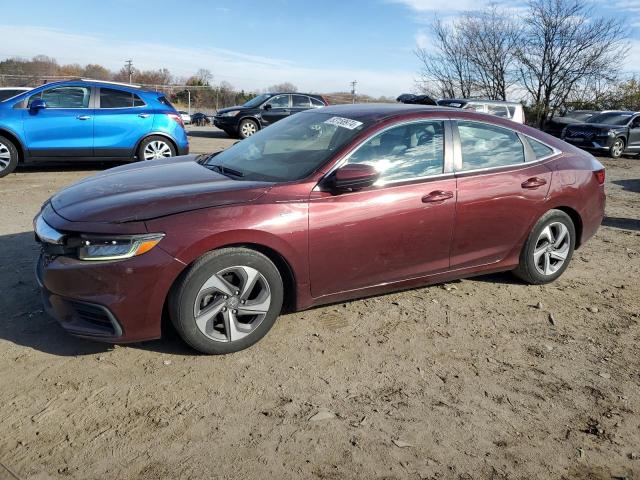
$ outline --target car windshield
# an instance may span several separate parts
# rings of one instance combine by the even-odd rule
[[[632,113],[618,113],[612,112],[610,113],[605,113],[599,114],[594,116],[589,119],[589,123],[601,124],[614,125],[626,125],[629,121],[633,115]]]
[[[289,117],[235,144],[231,147],[206,159],[203,163],[205,167],[218,171],[235,179],[274,182],[285,182],[303,179],[327,162],[333,154],[342,148],[369,125],[355,120],[316,111],[306,111]]]
[[[253,108],[258,106],[268,99],[271,96],[267,94],[264,94],[257,96],[243,104],[244,108],[245,107]]]
[[[586,121],[592,117],[594,117],[594,113],[590,112],[570,112],[565,115],[568,119],[575,119],[581,121]]]

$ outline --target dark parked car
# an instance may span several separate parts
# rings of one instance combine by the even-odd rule
[[[295,113],[314,108],[320,108],[329,104],[321,95],[296,93],[267,93],[255,97],[242,105],[219,110],[214,117],[214,125],[223,130],[231,137],[247,138],[259,130]]]
[[[490,272],[513,270],[524,281],[540,285],[557,279],[569,265],[574,248],[579,248],[596,232],[604,215],[604,168],[593,156],[544,133],[510,121],[471,112],[433,107],[390,104],[335,106],[296,114],[221,152],[118,167],[86,179],[54,195],[33,221],[42,249],[36,272],[46,307],[71,334],[112,342],[132,342],[160,337],[162,312],[166,311],[182,338],[194,348],[207,353],[228,353],[248,347],[268,333],[282,309],[293,310]]]
[[[624,153],[640,153],[640,112],[626,111],[609,111],[597,115],[590,118],[586,124],[569,124],[562,133],[563,140],[586,150],[607,154],[612,158],[618,158]]]
[[[212,124],[211,117],[203,113],[199,112],[191,115],[191,122],[193,125],[200,126],[206,126]]]
[[[542,131],[557,137],[561,137],[563,131],[568,125],[573,124],[585,123],[589,121],[590,118],[600,113],[599,111],[585,110],[575,110],[564,113],[563,115],[556,116],[546,121]]]
[[[397,102],[408,104],[425,105],[430,105],[434,106],[437,105],[437,101],[428,95],[404,94],[399,95],[396,99]]]

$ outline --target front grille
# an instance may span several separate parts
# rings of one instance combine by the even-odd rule
[[[596,137],[598,132],[594,130],[589,128],[579,127],[569,127],[565,132],[565,137],[576,138],[583,138],[587,140],[591,140]]]

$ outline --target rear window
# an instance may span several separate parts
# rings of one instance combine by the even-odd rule
[[[163,95],[158,97],[158,101],[163,104],[175,110],[175,108],[167,98]]]
[[[548,156],[553,154],[553,149],[542,143],[531,138],[526,138],[533,151],[536,159],[540,159]]]
[[[311,103],[313,107],[324,107],[325,105],[321,100],[311,97],[310,96]]]
[[[100,108],[106,109],[119,108],[128,108],[145,105],[144,103],[136,94],[120,90],[107,88],[100,88]]]

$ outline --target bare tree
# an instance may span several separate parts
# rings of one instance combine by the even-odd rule
[[[296,92],[298,91],[298,87],[290,82],[284,82],[282,83],[276,84],[271,86],[267,88],[267,92]]]
[[[497,100],[506,100],[509,89],[517,80],[517,61],[516,50],[520,40],[520,25],[512,15],[493,4],[483,11],[464,14],[457,26],[465,46],[464,50],[470,64],[470,74],[475,88],[482,96]]]
[[[469,98],[472,94],[474,84],[471,63],[466,51],[466,42],[464,33],[461,29],[459,24],[447,25],[441,19],[436,18],[431,26],[431,32],[434,42],[432,46],[419,47],[415,50],[415,54],[421,63],[420,78],[417,84],[422,91],[436,96]]]
[[[598,77],[611,80],[617,76],[619,66],[626,55],[627,45],[621,21],[617,19],[607,19],[598,17],[591,6],[582,0],[530,0],[528,12],[523,21],[524,25],[523,40],[517,53],[520,64],[520,73],[522,85],[532,97],[535,113],[535,121],[538,126],[542,126],[551,112],[559,106],[564,104],[571,94],[581,85],[587,84]]]

